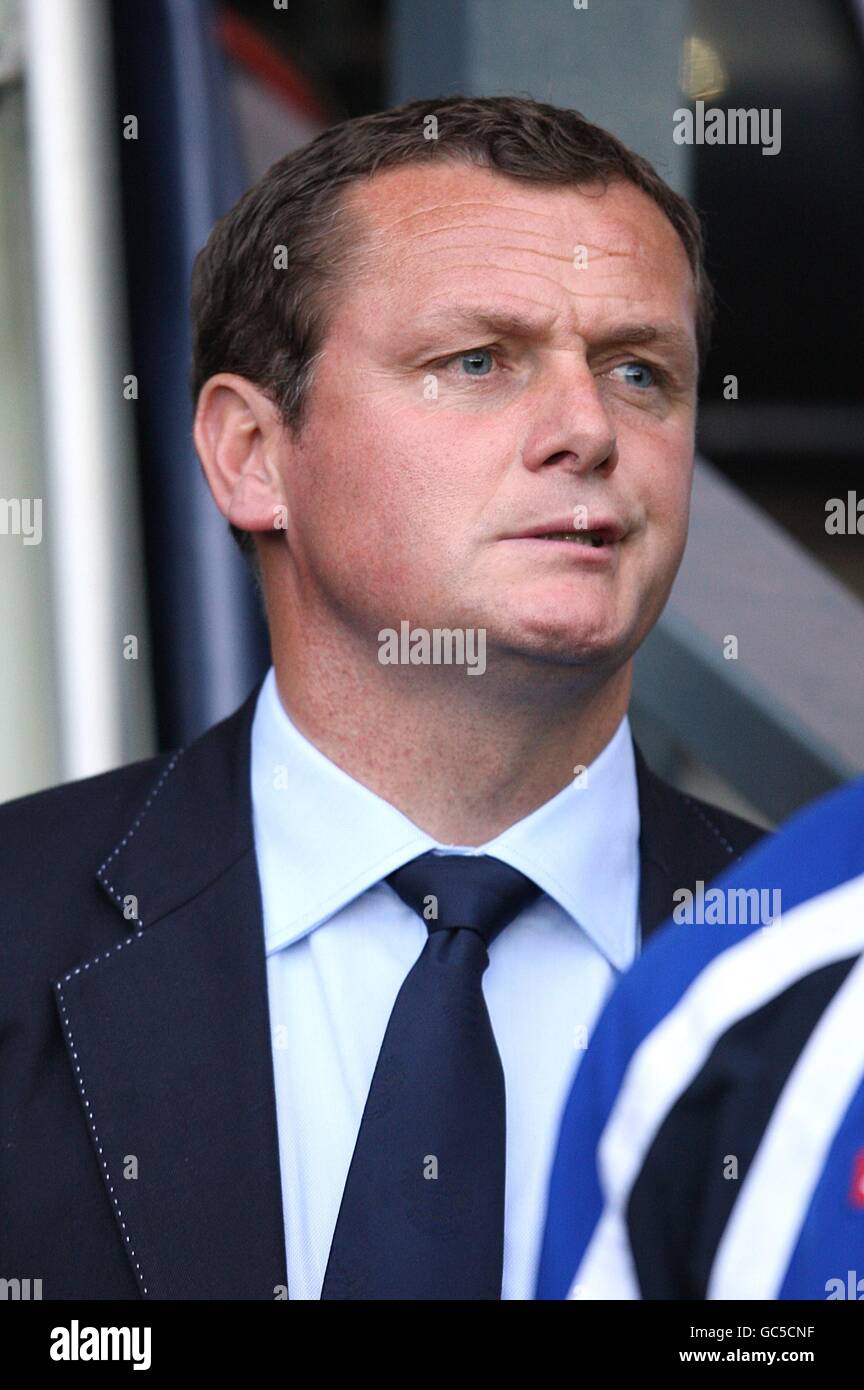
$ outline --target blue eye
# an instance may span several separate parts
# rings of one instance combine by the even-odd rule
[[[646,389],[658,384],[658,374],[648,364],[637,361],[633,361],[621,365],[613,370],[624,372],[626,384],[642,389]]]
[[[493,365],[493,355],[491,349],[475,349],[460,355],[458,359],[463,365],[468,376],[486,376]]]

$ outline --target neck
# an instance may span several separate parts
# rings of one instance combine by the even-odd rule
[[[445,844],[479,847],[553,797],[575,779],[577,771],[590,765],[612,738],[628,707],[632,673],[630,660],[611,674],[600,675],[510,654],[491,652],[486,673],[470,676],[464,668],[436,666],[384,666],[369,661],[367,645],[311,639],[307,629],[300,641],[270,622],[277,690],[285,711],[303,734],[335,764],[394,806],[431,837]]]

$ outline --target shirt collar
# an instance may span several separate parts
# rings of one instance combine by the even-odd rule
[[[430,851],[493,855],[529,876],[576,921],[617,970],[630,965],[635,953],[639,866],[639,810],[633,745],[626,715],[606,747],[582,775],[547,802],[480,848],[446,846],[430,837],[393,806],[333,763],[300,732],[281,704],[272,666],[259,693],[252,728],[251,771],[255,841],[264,905],[265,940],[268,955],[312,931],[369,888],[418,855]]]

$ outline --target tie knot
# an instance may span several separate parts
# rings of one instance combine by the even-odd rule
[[[429,851],[387,876],[387,880],[404,902],[422,917],[430,933],[443,929],[468,928],[480,934],[488,947],[494,939],[541,891],[535,883],[516,869],[489,856],[442,855]]]

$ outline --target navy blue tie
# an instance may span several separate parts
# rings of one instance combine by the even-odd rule
[[[395,1000],[374,1073],[343,1194],[321,1295],[322,1299],[496,1300],[502,1296],[505,1156],[505,1091],[503,1070],[482,991],[482,977],[488,963],[487,946],[541,891],[533,882],[513,868],[487,856],[442,855],[430,852],[415,859],[386,879],[403,900],[424,919],[430,936]]]

